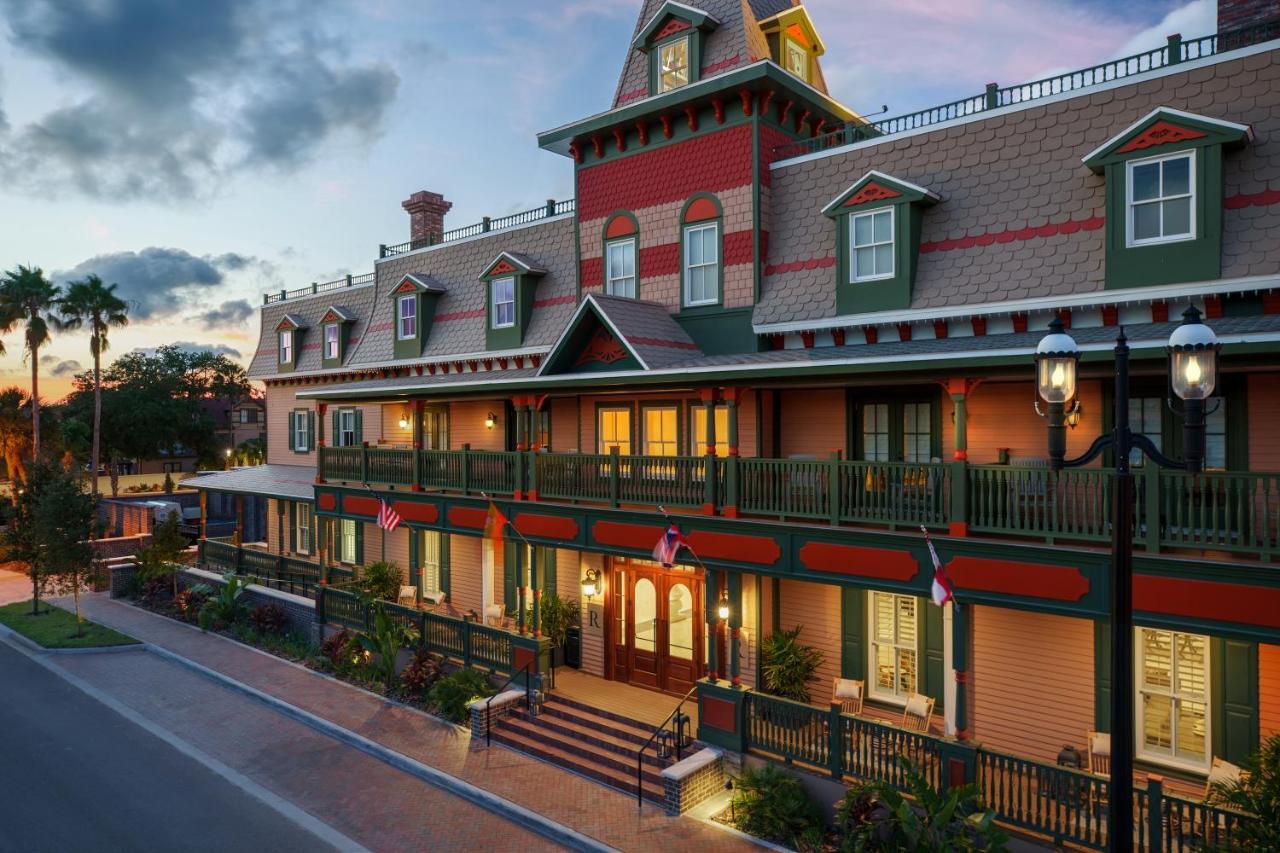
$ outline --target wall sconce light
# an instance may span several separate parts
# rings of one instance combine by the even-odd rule
[[[589,599],[593,598],[599,590],[599,583],[600,575],[599,571],[593,568],[588,568],[581,582],[583,594]]]
[[[408,411],[407,410],[402,412],[399,422],[399,426],[401,430],[409,430],[411,423]]]
[[[490,430],[494,428],[496,424],[496,415],[491,411],[486,415],[485,422],[485,427]]]
[[[726,593],[722,593],[717,605],[717,615],[720,620],[727,621],[731,614],[730,603]]]
[[[1072,408],[1066,414],[1065,421],[1068,427],[1072,429],[1076,428],[1080,422],[1082,417],[1082,406],[1077,398]]]

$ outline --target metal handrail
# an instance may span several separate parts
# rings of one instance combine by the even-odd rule
[[[637,752],[637,807],[642,809],[643,801],[642,795],[643,767],[643,757],[645,752],[666,729],[667,724],[676,718],[675,738],[676,758],[680,760],[683,745],[680,741],[678,717],[688,718],[680,713],[683,705],[698,688],[695,684],[681,699],[671,713],[654,731],[646,742]]]
[[[490,745],[492,728],[491,705],[494,698],[501,694],[506,687],[510,685],[521,672],[526,672],[525,697],[526,710],[531,710],[531,672],[527,672],[535,661],[531,660],[511,674],[508,678],[485,703],[485,720],[486,748]]]

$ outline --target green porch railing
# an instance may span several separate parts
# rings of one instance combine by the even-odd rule
[[[1075,468],[1054,472],[1048,468],[989,465],[968,465],[969,507],[969,528],[974,531],[1043,537],[1051,542],[1057,537],[1096,541],[1108,540],[1110,536],[1109,505],[1113,472],[1103,468]]]
[[[514,452],[480,451],[467,448],[449,451],[422,450],[416,452],[410,449],[361,446],[357,447],[322,448],[319,455],[319,473],[324,480],[337,483],[370,484],[408,488],[417,482],[421,487],[470,493],[512,494],[518,490],[523,462],[522,454]]]
[[[364,448],[367,455],[367,482],[374,482],[387,485],[409,487],[415,482],[414,450],[410,449],[378,448],[379,449]]]
[[[831,517],[830,489],[832,462],[813,460],[777,459],[752,457],[738,459],[738,505],[741,513],[751,515],[776,515],[781,517],[827,519]]]
[[[749,749],[778,757],[788,762],[797,761],[818,768],[831,769],[833,753],[838,754],[840,750],[832,750],[831,713],[818,707],[753,691],[745,695],[746,738]]]
[[[1156,511],[1159,517],[1148,517],[1148,524],[1159,524],[1161,544],[1176,547],[1202,548],[1271,556],[1277,549],[1277,527],[1280,520],[1280,474],[1266,473],[1208,472],[1193,477],[1178,472],[1160,471]]]
[[[257,582],[292,594],[313,597],[321,579],[320,568],[317,563],[217,541],[203,540],[199,547],[200,563],[210,569],[222,572],[230,572],[255,578]]]
[[[1003,822],[1050,836],[1056,844],[1070,843],[1105,850],[1109,791],[1109,780],[1077,769],[1047,764],[987,749],[978,749],[977,754],[977,781],[985,803],[994,810]],[[1139,818],[1135,823],[1142,828],[1145,823]],[[1135,807],[1135,815],[1143,813]]]
[[[321,587],[317,600],[317,615],[322,623],[361,631],[368,630],[369,625],[367,609],[355,593],[327,587]]]
[[[597,501],[616,506],[623,504],[658,504],[675,507],[701,507],[707,500],[707,472],[711,469],[713,479],[720,476],[717,466],[709,463],[707,457],[665,457],[613,454],[562,454],[540,453],[533,455],[538,495],[547,498],[572,501]]]
[[[907,783],[905,774],[897,759],[900,755],[909,758],[935,789],[942,786],[942,740],[932,735],[860,717],[841,715],[841,768],[843,773],[865,779],[884,782],[905,790]]]
[[[839,471],[840,502],[839,521],[886,523],[892,528],[900,525],[915,526],[942,526],[947,524],[950,516],[950,480],[948,468],[944,463],[878,462],[840,462]]]
[[[345,447],[324,447],[319,450],[319,463],[321,474],[325,479],[344,482],[363,482],[363,448],[355,445]]]

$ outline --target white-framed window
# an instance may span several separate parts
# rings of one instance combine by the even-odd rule
[[[496,329],[515,326],[515,294],[514,277],[494,279],[491,283],[492,319],[492,327]]]
[[[1135,632],[1137,677],[1136,681],[1137,701],[1138,756],[1146,759],[1196,770],[1207,770],[1211,757],[1211,721],[1209,707],[1210,645],[1208,636],[1138,627]]]
[[[1183,152],[1176,154],[1131,161],[1126,164],[1127,226],[1127,245],[1131,246],[1187,240],[1195,238],[1195,152]]]
[[[312,551],[312,526],[313,518],[311,504],[296,502],[294,506],[295,538],[295,549],[297,553],[309,555]]]
[[[862,457],[864,461],[884,462],[890,460],[890,440],[889,405],[885,403],[875,403],[862,406]]]
[[[337,429],[334,439],[335,446],[354,446],[357,442],[356,409],[340,409],[337,413]]]
[[[636,238],[627,238],[606,243],[606,293],[616,296],[635,298],[637,294],[636,281]]]
[[[399,297],[397,301],[397,337],[402,340],[417,337],[417,295],[408,295]]]
[[[689,306],[718,303],[719,224],[714,222],[686,227],[684,233],[684,305]]]
[[[850,215],[850,281],[857,282],[889,278],[895,274],[894,217],[894,207],[889,207],[867,213]]]
[[[300,410],[292,412],[292,426],[294,438],[294,448],[298,451],[307,451],[310,447],[310,412]]]
[[[324,358],[328,360],[339,358],[340,346],[340,328],[338,324],[327,324],[324,328]]]
[[[351,519],[338,519],[338,541],[335,550],[336,556],[339,562],[349,564],[357,563],[357,534],[356,521]]]
[[[662,45],[659,49],[659,94],[687,85],[689,80],[690,39],[686,36]]]
[[[442,532],[425,530],[420,532],[420,537],[418,552],[420,572],[420,579],[421,591],[423,595],[441,593]]]
[[[809,53],[802,45],[790,40],[786,40],[785,63],[787,70],[803,81],[808,82],[809,78]]]
[[[293,357],[293,332],[288,330],[279,331],[279,364],[288,364],[292,363]]]
[[[247,408],[239,410],[239,422],[242,424],[251,424],[257,422],[257,410]]]
[[[1206,400],[1205,431],[1205,449],[1204,468],[1211,470],[1226,470],[1226,458],[1227,406],[1225,398],[1214,397]]]
[[[911,693],[917,692],[919,663],[918,598],[872,590],[869,594],[870,628],[870,693],[877,698],[894,703],[905,703]]]

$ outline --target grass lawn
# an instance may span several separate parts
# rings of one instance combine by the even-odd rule
[[[74,614],[42,602],[39,615],[33,616],[31,612],[31,600],[13,603],[0,607],[0,623],[27,637],[45,648],[77,648],[124,645],[138,643],[135,639],[87,620],[82,621],[83,636],[76,637],[76,623]]]

